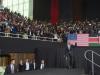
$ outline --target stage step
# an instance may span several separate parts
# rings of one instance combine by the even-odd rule
[[[64,69],[46,69],[42,70],[38,70],[34,71],[29,71],[21,73],[14,74],[17,75],[87,75],[83,73],[85,72],[84,71],[79,69],[70,69],[72,70]]]

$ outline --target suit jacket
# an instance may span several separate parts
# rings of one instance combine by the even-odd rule
[[[35,62],[35,65],[32,63],[30,63],[30,70],[35,70],[37,69],[37,64]],[[35,66],[35,69],[34,68]]]
[[[4,75],[12,74],[11,71],[11,64],[6,67]],[[14,73],[18,72],[17,71],[17,67],[18,66],[14,65]]]
[[[70,65],[73,69],[75,61],[73,55],[73,51],[76,46],[72,45],[71,45],[69,50],[68,46],[68,44],[65,50],[65,57],[66,55],[69,59],[69,61]]]
[[[32,70],[34,70],[34,66],[33,63],[29,63],[29,71]],[[26,68],[26,62],[24,65],[24,71]]]
[[[44,64],[44,68],[43,69],[47,68],[46,67],[46,64]],[[41,68],[41,63],[40,65],[40,70]]]
[[[24,70],[24,64],[21,65],[20,63],[18,66],[18,70],[19,72],[23,72]]]

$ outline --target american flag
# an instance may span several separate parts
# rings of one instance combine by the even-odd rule
[[[77,46],[89,46],[89,44],[94,44],[92,43],[100,44],[100,36],[94,37],[89,37],[89,34],[69,34],[68,37],[68,41],[73,45],[77,44]]]
[[[68,43],[69,41],[72,45],[76,45],[75,44],[77,41],[77,34],[73,33],[74,34],[68,34]]]
[[[89,40],[89,34],[72,34],[70,35],[69,33],[68,37],[68,41],[72,44],[74,45],[77,44],[77,46],[89,46],[89,42],[88,44]],[[72,35],[73,35],[73,36],[72,37]]]
[[[77,46],[89,46],[88,39],[89,41],[89,34],[78,34],[77,37]]]

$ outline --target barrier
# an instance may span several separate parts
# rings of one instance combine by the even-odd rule
[[[4,37],[15,38],[25,39],[36,40],[44,41],[57,42],[62,42],[61,38],[51,38],[47,37],[35,36],[36,35],[33,36],[25,34],[16,34],[10,33],[0,32],[0,37]]]

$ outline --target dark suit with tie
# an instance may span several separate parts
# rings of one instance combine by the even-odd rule
[[[67,68],[73,68],[73,48],[76,46],[71,45],[67,45],[66,49],[65,50],[65,57]]]
[[[46,68],[46,64],[44,63],[45,64],[40,64],[40,70],[42,70]]]
[[[29,62],[25,63],[24,64],[24,70],[26,71],[29,71],[30,70],[30,63]],[[27,70],[26,70],[27,66],[29,67],[29,69]],[[29,64],[27,65],[26,66],[27,63]]]
[[[11,64],[6,67],[4,75],[12,74]],[[14,69],[15,70],[13,70],[15,74],[17,72],[17,68],[16,65],[13,65]]]
[[[34,63],[33,64],[34,70],[37,70],[38,68],[38,66],[36,62]]]
[[[28,64],[29,70],[26,70],[27,64],[26,66],[26,62],[24,65],[24,70],[28,71],[33,70],[34,70],[34,64],[29,62],[27,62],[29,65]],[[35,66],[36,68],[36,63]]]
[[[19,64],[18,66],[18,70],[19,72],[23,72],[24,70],[24,64]]]

